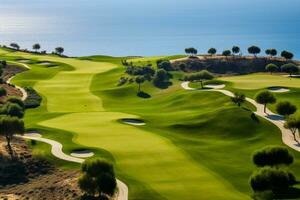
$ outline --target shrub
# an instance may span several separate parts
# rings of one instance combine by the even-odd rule
[[[0,86],[0,97],[5,96],[6,96],[7,92],[6,92],[5,88],[4,88]]]
[[[291,63],[287,63],[289,64],[285,64],[281,66],[281,69],[282,71],[287,73],[291,75],[299,72],[299,69],[295,64]]]
[[[18,97],[13,96],[9,96],[6,101],[12,103],[18,104],[20,107],[24,109],[25,107],[25,105],[23,101]]]
[[[171,76],[166,70],[162,69],[158,69],[155,74],[155,75],[153,79],[153,84],[158,87],[163,87],[167,84],[169,83],[169,78],[170,80]]]
[[[274,72],[278,71],[278,69],[279,69],[277,65],[270,63],[272,64],[268,64],[266,67],[266,71],[270,72],[272,74]]]
[[[158,59],[157,64],[158,69],[163,69],[167,71],[172,71],[175,69],[171,66],[173,65],[169,62],[171,61],[165,60],[159,60]]]
[[[35,108],[39,106],[40,106],[42,99],[42,97],[31,87],[25,87],[26,93],[27,91],[28,96],[25,100],[24,102],[25,108]]]
[[[279,191],[286,190],[290,187],[296,184],[296,180],[295,176],[291,173],[285,170],[268,167],[265,167],[258,170],[251,175],[250,180],[250,184],[254,192],[260,191],[264,191],[271,190],[275,193],[278,193]]]
[[[210,80],[214,78],[214,77],[215,76],[206,70],[202,70],[202,71],[195,73],[185,76],[184,80],[189,81],[197,81],[206,80]]]
[[[11,103],[9,102],[7,103],[1,108],[0,113],[3,114],[15,117],[22,118],[24,115],[24,109],[17,104],[15,103]]]
[[[260,150],[256,151],[253,155],[253,163],[259,167],[269,166],[288,165],[292,164],[294,159],[293,160],[293,155],[289,152],[287,148],[278,146],[269,146],[271,147],[266,147]]]
[[[276,110],[278,114],[285,116],[288,116],[295,113],[297,111],[297,107],[289,102],[287,101],[282,101],[284,102],[279,102],[276,106]]]
[[[90,161],[85,161],[82,165],[82,170],[83,174],[79,180],[78,181],[79,186],[83,191],[92,196],[95,196],[95,194],[101,195],[103,193],[107,194],[112,196],[113,195],[117,185],[114,170],[112,164],[109,163],[103,160],[88,160]]]

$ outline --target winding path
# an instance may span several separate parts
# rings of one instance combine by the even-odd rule
[[[45,138],[44,138],[39,134],[25,134],[22,136],[17,136],[26,139],[34,140],[46,143],[50,145],[51,145],[51,153],[56,157],[62,160],[69,161],[69,162],[82,163],[85,161],[84,159],[75,157],[68,155],[63,152],[63,145],[60,143],[56,141]],[[117,187],[118,189],[117,194],[115,198],[117,200],[128,200],[128,188],[126,184],[121,181],[117,179]],[[22,92],[22,100],[26,99],[28,95],[25,89],[22,88],[18,86],[14,86],[17,88]],[[31,69],[27,64],[10,61],[9,63],[20,65],[28,69]],[[14,76],[10,78],[5,82],[12,84],[10,83]]]
[[[255,100],[252,99],[247,97],[246,100],[255,106],[257,110],[255,114],[269,121],[275,125],[279,128],[282,134],[282,139],[284,144],[297,151],[300,152],[300,148],[299,144],[295,141],[294,141],[292,133],[287,129],[285,128],[284,127],[285,120],[284,120],[283,116],[275,114],[268,109],[267,109],[265,114],[264,110],[264,106],[262,104],[258,104]],[[230,97],[233,97],[234,95],[233,93],[227,90],[221,89],[218,87],[210,87],[213,89],[207,90],[200,90],[202,91],[214,91],[219,92]],[[183,82],[181,85],[182,88],[186,90],[195,91],[199,90],[199,89],[189,87],[189,82]]]

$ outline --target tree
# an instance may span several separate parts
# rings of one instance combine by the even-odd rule
[[[245,101],[245,97],[246,98],[244,94],[238,93],[234,93],[234,97],[231,97],[232,102],[238,105],[238,107],[240,107],[242,103],[246,102]]]
[[[25,108],[25,104],[24,103],[19,97],[14,96],[10,96],[6,99],[6,103],[7,102],[13,103],[18,105],[22,108],[24,109]]]
[[[192,47],[188,48],[186,48],[185,51],[186,54],[191,54],[189,55],[193,56],[197,55],[198,52],[197,49],[196,49]]]
[[[271,49],[266,49],[265,52],[266,55],[270,56],[271,54]]]
[[[287,166],[292,164],[294,159],[292,154],[289,152],[287,148],[279,146],[269,146],[255,152],[254,153],[252,158],[255,165],[259,167],[269,166],[274,167],[272,166],[286,165],[288,165]]]
[[[23,108],[17,104],[15,103],[8,102],[1,108],[0,113],[3,114],[15,117],[22,118],[24,115],[24,108]]]
[[[285,51],[285,50],[281,52],[281,57],[285,58],[287,60],[292,59],[294,57],[293,53],[292,53],[288,51]]]
[[[299,142],[296,137],[297,130],[300,129],[300,121],[299,117],[288,117],[286,120],[285,125],[284,123],[284,127],[290,130],[293,135],[294,140],[298,143],[299,143]]]
[[[278,71],[279,67],[276,65],[272,63],[270,64],[269,64],[265,67],[266,71],[268,71],[272,74],[274,72]]]
[[[37,52],[41,47],[40,44],[36,43],[37,44],[34,44],[32,48]]]
[[[0,135],[5,137],[7,142],[7,146],[11,149],[11,144],[10,144],[12,139],[15,134],[22,134],[25,132],[23,120],[20,119],[16,117],[6,116],[0,116]]]
[[[145,78],[142,76],[138,76],[138,78],[137,76],[135,80],[136,82],[139,86],[138,89],[138,93],[142,92],[141,91],[141,84],[145,82]]]
[[[82,171],[83,175],[81,177],[78,181],[78,184],[81,189],[89,195],[94,196],[98,193],[98,196],[102,195],[103,193],[111,196],[114,194],[117,184],[116,182],[114,170],[112,164],[111,164],[106,161],[97,159],[98,160],[93,160],[85,161],[82,165]]]
[[[199,81],[201,84],[201,88],[204,88],[203,83],[203,81],[208,80],[210,80],[214,78],[213,74],[212,74],[206,70],[202,70],[202,71],[195,73],[185,76],[184,80],[185,79],[187,81]]]
[[[266,110],[267,104],[272,104],[276,102],[276,98],[275,97],[271,92],[267,91],[262,91],[258,92],[255,96],[255,99],[257,103],[265,105],[264,106],[264,111],[266,114]]]
[[[170,75],[166,70],[162,69],[158,69],[156,72],[154,77],[153,80],[154,85],[158,87],[164,87],[162,86],[169,82],[170,76]]]
[[[226,57],[231,55],[231,51],[229,50],[224,50],[222,54],[222,55]]]
[[[292,76],[292,75],[299,72],[299,66],[298,68],[295,64],[291,63],[287,63],[289,64],[285,64],[281,66],[281,70],[284,72],[288,73],[290,76],[291,78]]]
[[[210,48],[208,51],[208,55],[209,54],[212,56],[216,54],[217,52],[218,51],[214,48]]]
[[[10,46],[15,49],[18,50],[20,49],[20,46],[16,43],[11,43]]]
[[[60,55],[62,55],[63,51],[64,53],[64,48],[62,47],[56,47],[55,50],[56,53]]]
[[[271,190],[272,190],[272,192],[276,194],[280,192],[280,191],[284,191],[296,184],[296,180],[295,176],[291,173],[283,169],[280,169],[268,167],[263,167],[265,168],[261,168],[252,174],[250,178],[250,184],[253,190],[256,192]]]
[[[276,109],[277,113],[281,115],[285,116],[289,117],[288,116],[293,114],[297,111],[297,107],[289,102],[287,101],[281,101],[283,102],[279,102],[276,106]]]
[[[163,69],[167,71],[172,71],[174,70],[170,61],[168,60],[161,60],[157,61],[157,66],[159,69]]]
[[[256,46],[252,46],[248,48],[248,49],[249,54],[253,54],[256,58],[257,54],[259,54],[261,51],[262,50],[258,47]]]
[[[277,54],[277,50],[275,49],[270,49],[270,53],[271,57],[278,55]]]
[[[237,46],[233,46],[232,48],[232,52],[233,54],[237,54],[240,53],[240,48]]]

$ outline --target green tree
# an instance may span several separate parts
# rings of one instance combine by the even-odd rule
[[[295,176],[290,172],[284,169],[267,167],[264,167],[259,169],[251,175],[250,180],[250,184],[252,188],[255,192],[259,192],[263,191],[272,190],[273,193],[276,194],[280,193],[281,191],[285,191],[297,183],[296,180]]]
[[[0,97],[6,96],[7,92],[6,89],[0,86]]]
[[[288,51],[282,51],[281,53],[281,57],[285,58],[287,60],[292,59],[294,57],[293,53],[292,53]]]
[[[138,93],[142,92],[141,91],[141,84],[145,82],[145,78],[142,76],[137,76],[135,80],[139,87],[138,88]]]
[[[252,157],[253,161],[254,164],[259,167],[269,166],[273,167],[274,166],[287,165],[287,166],[292,164],[294,159],[292,154],[289,152],[287,148],[279,146],[267,146],[262,149],[255,151]]]
[[[277,50],[275,49],[270,49],[270,53],[271,57],[273,57],[277,55]]]
[[[64,53],[64,48],[62,47],[56,47],[55,50],[56,53],[60,55],[62,55],[63,51]]]
[[[7,144],[10,150],[11,148],[11,141],[14,135],[17,134],[22,134],[25,132],[23,120],[20,119],[16,117],[6,116],[0,116],[0,135],[6,138]]]
[[[98,160],[93,160],[85,161],[82,165],[82,175],[78,182],[79,187],[90,196],[95,196],[97,193],[99,197],[103,193],[111,196],[114,194],[117,184],[116,182],[114,170],[112,164],[111,164],[106,161],[97,159]]]
[[[198,52],[197,49],[196,49],[192,47],[188,48],[186,48],[185,51],[186,54],[190,54],[190,56],[196,56]]]
[[[232,52],[234,55],[240,53],[240,47],[236,46],[233,46],[232,48]]]
[[[231,97],[232,102],[238,105],[238,107],[240,107],[242,103],[243,104],[244,103],[246,98],[244,94],[238,93],[234,93],[234,97]]]
[[[203,83],[203,81],[208,80],[210,80],[214,78],[214,75],[209,72],[206,70],[202,70],[202,71],[195,73],[185,76],[184,80],[185,79],[187,81],[197,81],[201,83],[201,87],[202,89],[204,88]]]
[[[266,49],[265,52],[266,55],[270,56],[271,54],[271,49]]]
[[[10,46],[15,49],[18,50],[20,49],[20,46],[16,43],[11,43]]]
[[[164,87],[164,85],[168,83],[170,78],[170,75],[166,70],[162,69],[158,69],[155,74],[154,78],[153,79],[153,84],[158,87]]]
[[[222,53],[222,55],[226,57],[226,58],[231,55],[231,51],[229,50],[224,50]]]
[[[216,54],[217,52],[218,51],[214,48],[210,48],[208,51],[208,55],[209,54],[212,56]]]
[[[258,47],[256,46],[252,46],[248,48],[248,53],[251,54],[253,54],[256,58],[257,54],[259,54],[261,51],[262,50]]]
[[[32,47],[36,52],[41,48],[40,44],[37,43],[32,46]]]
[[[299,143],[299,142],[296,137],[297,130],[299,130],[300,128],[300,121],[299,117],[297,117],[291,116],[293,117],[288,117],[286,120],[285,124],[284,125],[285,128],[290,130],[293,135],[294,140],[298,143]]]
[[[1,109],[0,111],[2,115],[3,114],[8,115],[14,117],[22,118],[24,115],[24,108],[23,108],[17,104],[15,103],[7,102]]]
[[[274,95],[271,92],[267,91],[262,91],[258,92],[255,96],[255,99],[257,103],[265,105],[264,106],[264,112],[266,112],[266,110],[267,104],[271,104],[276,103],[276,99]]]
[[[9,96],[6,100],[6,102],[8,102],[16,104],[20,106],[20,107],[24,109],[25,107],[24,103],[19,97],[13,96]]]
[[[276,110],[278,114],[288,117],[288,116],[293,114],[297,111],[297,107],[289,102],[287,101],[281,101],[283,102],[279,102],[276,106]]]
[[[268,64],[265,69],[267,70],[265,71],[269,71],[271,74],[277,71],[278,71],[279,67],[276,65],[272,63],[270,64]]]
[[[299,72],[299,66],[298,68],[295,64],[291,63],[287,63],[289,64],[285,64],[281,66],[281,70],[284,72],[288,73],[290,76],[291,78],[292,76],[292,75]]]

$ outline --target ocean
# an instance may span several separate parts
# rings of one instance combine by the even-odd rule
[[[294,53],[296,58],[300,58],[300,0],[294,0],[178,0],[62,0],[0,0],[0,43],[8,45],[12,42],[17,42],[21,47],[31,49],[33,43],[40,43],[43,49],[51,51],[58,46],[64,47],[67,55],[73,56],[96,55],[96,54],[117,56],[138,55],[144,56],[161,55],[183,54],[186,47],[196,47],[200,53],[206,53],[207,49],[211,47],[217,48],[219,53],[236,45],[241,47],[243,53],[247,54],[247,47],[254,45],[261,47],[263,51],[267,48],[275,48],[279,51],[288,50]]]

